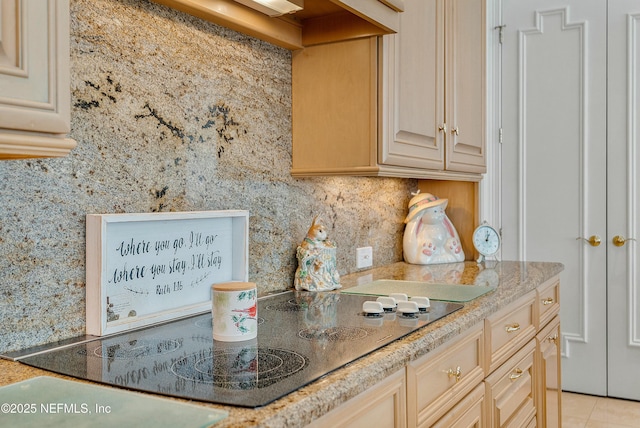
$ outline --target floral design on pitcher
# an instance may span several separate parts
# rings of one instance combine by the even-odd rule
[[[236,312],[237,314],[232,315],[232,319],[238,331],[242,333],[246,333],[251,330],[244,324],[249,320],[256,320],[257,314],[257,305],[256,300],[257,290],[253,289],[251,290],[243,291],[238,294],[238,301],[253,301],[254,303],[252,306],[244,309],[233,309],[232,312]]]

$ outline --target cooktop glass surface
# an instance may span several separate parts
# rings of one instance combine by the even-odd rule
[[[263,406],[373,351],[461,308],[462,304],[433,301],[429,312],[408,318],[394,312],[377,318],[365,317],[362,311],[362,302],[375,300],[375,296],[351,295],[329,292],[321,293],[292,291],[260,299],[258,303],[258,339],[239,342],[223,342],[212,340],[212,314],[204,314],[156,326],[91,341],[27,357],[19,360],[26,364],[75,377],[136,390],[209,402],[249,407]]]

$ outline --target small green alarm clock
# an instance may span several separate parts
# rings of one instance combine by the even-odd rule
[[[473,245],[480,255],[477,261],[479,263],[484,262],[485,258],[489,256],[494,256],[499,251],[501,243],[501,239],[497,230],[491,226],[485,221],[475,229],[472,238]]]

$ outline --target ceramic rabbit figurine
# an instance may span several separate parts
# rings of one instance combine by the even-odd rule
[[[409,214],[405,220],[406,226],[403,239],[403,248],[405,261],[414,264],[429,264],[463,262],[465,258],[457,231],[446,215],[445,209],[449,200],[440,198],[428,193],[421,194],[417,192],[409,203]]]
[[[297,253],[298,267],[295,274],[294,286],[296,290],[319,291],[327,291],[341,288],[339,274],[336,267],[336,246],[328,239],[326,229],[321,220],[316,215],[303,241],[297,248]]]

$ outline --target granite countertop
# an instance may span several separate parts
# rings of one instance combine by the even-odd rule
[[[346,288],[380,279],[390,279],[473,285],[481,282],[483,286],[491,270],[498,272],[499,282],[495,290],[465,304],[462,309],[378,350],[263,408],[250,409],[204,403],[197,404],[229,411],[229,417],[214,426],[218,428],[255,426],[260,427],[303,426],[319,417],[404,367],[409,362],[429,352],[540,285],[563,270],[563,265],[559,263],[506,261],[501,263],[487,262],[487,269],[480,269],[475,262],[425,266],[411,265],[402,262],[344,276],[340,282]],[[75,379],[7,360],[0,360],[0,386],[43,375],[68,379]]]

